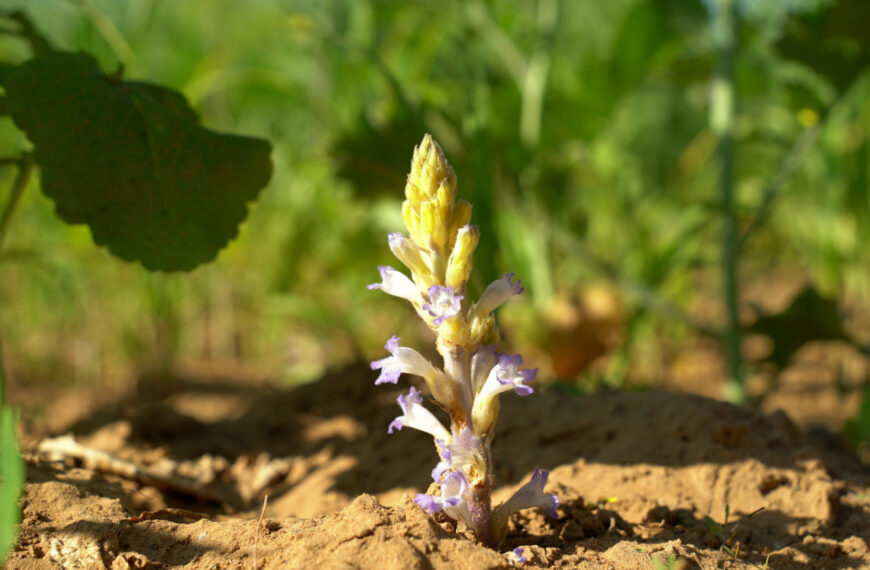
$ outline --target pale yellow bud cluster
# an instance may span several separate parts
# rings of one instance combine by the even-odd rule
[[[479,228],[469,225],[471,217],[471,204],[464,200],[457,200],[457,179],[442,150],[428,133],[414,152],[405,190],[406,199],[402,208],[403,221],[408,230],[408,238],[391,240],[391,251],[410,269],[414,282],[425,300],[431,286],[450,287],[455,295],[463,295],[472,267],[472,257],[479,240]],[[439,336],[439,349],[443,352],[457,346],[467,348],[471,333],[464,312],[437,323],[423,309],[417,307],[420,314]]]
[[[478,241],[478,229],[468,226],[471,216],[471,205],[465,200],[456,201],[456,175],[439,146],[428,133],[415,149],[405,191],[406,199],[402,207],[403,220],[409,232],[410,240],[416,248],[424,267],[408,265],[423,293],[432,285],[449,286],[458,293],[462,293],[471,270],[471,258]]]

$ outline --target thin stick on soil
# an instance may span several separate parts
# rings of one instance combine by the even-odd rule
[[[79,461],[84,468],[136,481],[141,484],[182,493],[200,500],[222,504],[231,504],[231,500],[223,494],[203,488],[198,482],[176,475],[167,475],[155,472],[133,462],[120,459],[106,452],[91,448],[76,442],[73,436],[66,435],[55,438],[44,439],[38,446],[37,451],[51,460],[62,460],[71,459]]]
[[[135,523],[157,519],[166,516],[172,516],[181,517],[195,521],[209,517],[205,514],[180,508],[167,507],[151,511],[144,511],[139,515],[126,518],[122,522]]]
[[[267,504],[269,495],[267,493],[264,497],[262,508],[259,516],[257,522],[255,529],[255,533],[253,553],[253,569],[256,570],[258,567],[258,544],[262,519],[263,519]]]

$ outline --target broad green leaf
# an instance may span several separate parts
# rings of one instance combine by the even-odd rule
[[[18,501],[25,477],[24,463],[18,452],[18,446],[15,431],[15,412],[10,406],[2,405],[0,409],[0,562],[2,562],[13,545],[17,535],[17,528],[20,521],[20,513]]]
[[[158,85],[142,82],[127,81],[126,84],[140,89],[154,100],[158,105],[163,107],[169,112],[175,113],[179,119],[186,120],[195,123],[199,123],[199,118],[193,109],[191,109],[183,95],[168,88]]]
[[[266,140],[215,133],[196,125],[196,117],[182,95],[161,86],[126,81],[104,74],[90,55],[52,52],[26,62],[4,80],[10,115],[35,145],[35,157],[41,168],[42,191],[55,202],[57,214],[69,224],[87,223],[95,241],[122,259],[139,261],[151,270],[187,270],[208,261],[236,235],[250,203],[271,177],[270,145]]]

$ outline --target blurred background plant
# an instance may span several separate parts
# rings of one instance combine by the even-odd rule
[[[179,92],[155,83],[125,80],[122,69],[106,75],[90,53],[59,51],[22,10],[0,10],[0,24],[5,35],[18,41],[29,53],[23,60],[0,62],[0,85],[3,89],[2,112],[28,140],[13,140],[0,165],[15,172],[0,213],[0,256],[17,260],[23,255],[2,250],[34,170],[39,168],[42,192],[55,202],[57,217],[70,224],[87,224],[95,241],[119,258],[136,262],[153,271],[188,271],[212,259],[237,233],[251,203],[272,176],[271,146],[267,140],[216,133],[198,125],[199,118]],[[17,410],[6,399],[7,383],[0,330],[0,565],[14,541],[20,516],[18,500],[24,484],[25,465],[19,451]],[[4,299],[5,303],[14,307],[16,300]]]
[[[511,270],[523,278],[529,294],[503,314],[508,341],[568,389],[589,390],[604,386],[667,386],[720,397],[729,377],[721,341],[729,313],[723,300],[721,162],[715,157],[719,136],[710,117],[711,83],[724,51],[712,30],[721,0],[582,0],[397,2],[388,0],[186,0],[1,0],[0,7],[23,7],[60,47],[94,53],[104,68],[168,85],[183,92],[213,128],[265,137],[274,142],[275,173],[237,239],[213,264],[185,277],[149,274],[138,266],[113,263],[84,228],[69,228],[53,217],[51,202],[37,192],[26,193],[7,245],[0,290],[5,299],[0,328],[5,331],[11,385],[32,412],[45,404],[26,395],[33,387],[80,385],[114,390],[145,370],[207,365],[294,382],[313,380],[327,368],[375,356],[393,330],[410,339],[421,334],[387,298],[366,294],[364,284],[374,282],[386,232],[400,230],[400,203],[411,150],[425,131],[437,137],[458,174],[460,194],[474,204],[473,219],[482,229],[473,288]],[[870,16],[865,0],[740,0],[730,5],[735,33],[729,77],[737,105],[731,124],[735,270],[735,336],[744,397],[767,406],[787,405],[789,396],[766,397],[790,379],[785,369],[806,358],[805,372],[835,384],[837,403],[855,415],[870,372],[859,347],[870,342],[870,278],[868,169],[870,165],[870,39],[861,26]],[[839,343],[831,358],[812,356],[819,339]],[[19,145],[21,134],[1,122],[0,144]],[[798,420],[836,422],[822,405]],[[1,41],[0,58],[20,57],[17,43]]]

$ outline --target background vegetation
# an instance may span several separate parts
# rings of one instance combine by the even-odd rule
[[[411,151],[424,132],[432,132],[455,166],[462,196],[472,202],[483,236],[475,259],[478,289],[505,271],[517,271],[529,293],[504,314],[508,341],[533,353],[552,377],[575,386],[665,384],[682,354],[713,343],[716,362],[723,325],[721,168],[710,113],[711,84],[724,54],[712,31],[723,0],[540,0],[534,1],[230,0],[2,0],[0,8],[22,7],[61,49],[90,51],[108,69],[182,90],[210,128],[266,138],[273,143],[274,174],[236,240],[215,262],[188,275],[150,274],[137,265],[118,263],[92,244],[87,228],[66,226],[53,215],[53,204],[36,190],[26,192],[0,262],[0,315],[13,399],[15,387],[62,385],[115,386],[146,370],[207,362],[291,382],[315,379],[324,369],[377,356],[388,335],[419,336],[403,306],[365,290],[380,263],[390,263],[385,235],[400,228],[400,202]],[[766,361],[782,367],[805,340],[836,337],[867,346],[870,297],[869,223],[870,39],[860,24],[870,19],[870,6],[862,0],[745,0],[732,7],[739,21],[730,80],[738,99],[734,121],[734,210],[741,247],[738,268],[741,322],[747,331],[780,338],[772,350],[744,348],[750,380]],[[0,122],[0,146],[12,154],[28,145],[7,120]],[[804,287],[809,304],[777,320],[774,316]],[[0,59],[25,58],[24,46],[12,39],[0,42]],[[714,384],[728,375],[720,366],[697,380]],[[0,169],[0,188],[8,188],[13,172]],[[854,388],[867,380],[857,373],[845,379]]]

